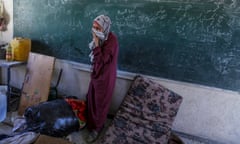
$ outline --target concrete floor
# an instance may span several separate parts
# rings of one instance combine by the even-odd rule
[[[12,131],[12,122],[17,115],[17,112],[8,112],[7,117],[1,124],[0,122],[0,134],[5,134],[9,135],[13,134]],[[82,129],[84,130],[79,130],[81,131],[71,133],[67,138],[75,144],[87,144],[87,142],[85,140],[87,136],[88,132],[87,129]],[[196,138],[179,133],[176,134],[186,143],[184,144],[221,144],[219,143],[207,140]],[[109,118],[108,121],[107,120],[106,125],[101,134],[99,138],[101,138],[106,130],[107,126],[111,123],[111,120]]]

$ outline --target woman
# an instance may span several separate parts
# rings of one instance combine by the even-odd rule
[[[115,85],[117,69],[118,49],[119,49],[117,37],[110,31],[111,21],[109,17],[104,15],[100,15],[94,19],[93,23],[92,30],[93,41],[89,45],[90,50],[91,48],[90,58],[92,65],[91,81],[90,82],[87,97],[87,125],[90,132],[87,139],[88,142],[92,142],[96,140],[99,134],[103,127],[106,120]]]

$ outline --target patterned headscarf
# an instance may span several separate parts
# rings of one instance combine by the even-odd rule
[[[109,32],[110,32],[111,22],[110,18],[108,16],[104,15],[101,15],[97,16],[94,20],[94,22],[96,22],[103,28],[103,32],[105,37],[105,40],[107,40]]]
[[[108,37],[110,30],[111,25],[111,21],[109,17],[104,15],[100,15],[94,19],[94,23],[95,22],[100,25],[103,29],[103,32],[97,31],[96,29],[92,28],[92,30],[100,40],[100,43],[104,43],[102,42],[108,39]],[[94,60],[93,50],[95,47],[94,41],[91,41],[89,44],[89,48],[91,51],[89,55],[90,59],[91,62],[95,61]]]

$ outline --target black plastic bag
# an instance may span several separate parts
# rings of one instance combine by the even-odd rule
[[[65,100],[61,99],[45,102],[43,102],[38,105],[29,107],[25,110],[24,115],[26,119],[27,128],[25,129],[28,131],[32,131],[43,134],[51,136],[59,137],[66,136],[72,132],[79,130],[79,123],[78,119],[73,112],[71,107]]]

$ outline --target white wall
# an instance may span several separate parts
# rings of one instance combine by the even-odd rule
[[[222,142],[229,144],[238,144],[240,135],[240,122],[239,124],[240,116],[240,95],[238,92],[225,90],[216,88],[170,80],[153,77],[152,78],[157,82],[183,96],[183,101],[173,126],[174,130]],[[57,68],[63,68],[63,75],[59,87],[60,93],[68,95],[74,95],[84,99],[87,91],[89,80],[89,66],[83,64],[62,60],[57,60],[56,65]],[[116,112],[130,85],[132,79],[135,74],[119,71],[118,73],[118,77],[110,111],[112,113]],[[12,26],[12,5],[13,0],[3,0],[5,3],[7,11],[11,14],[11,20],[8,27],[8,31],[1,36],[1,40],[8,41],[12,38],[13,33]],[[18,68],[13,68],[12,79],[12,83],[20,88],[23,81],[25,69],[25,67]]]
[[[157,82],[171,90],[179,94],[183,97],[183,101],[181,105],[177,116],[174,122],[173,129],[180,132],[213,140],[226,143],[227,144],[238,144],[240,135],[240,122],[239,124],[240,116],[240,94],[237,92],[199,85],[165,79],[154,77],[147,76]],[[63,68],[63,73],[61,81],[60,80],[59,90],[61,94],[68,95],[76,96],[84,100],[88,89],[88,85],[90,80],[90,69],[89,65],[63,60],[56,60],[56,68]],[[110,113],[114,114],[117,110],[128,90],[133,78],[137,74],[122,71],[118,71],[118,77],[110,110]],[[21,87],[24,77],[25,67],[12,68],[12,84],[16,85],[17,87]]]
[[[183,102],[181,106],[173,127],[175,130],[189,134],[206,138],[226,143],[227,144],[239,144],[240,131],[239,127],[240,127],[239,119],[240,121],[240,96],[238,92],[231,91],[215,88],[192,84],[174,81],[164,80],[158,80],[159,83],[170,89],[183,96]]]
[[[210,87],[194,84],[160,78],[147,76],[157,82],[171,90],[179,94],[183,97],[183,102],[181,106],[173,126],[173,129],[177,131],[217,141],[226,143],[227,144],[238,144],[240,135],[240,122],[239,124],[240,116],[240,94],[237,92]],[[110,113],[115,113],[117,110],[128,90],[133,78],[137,74],[120,71],[118,71],[118,77],[110,111]],[[83,64],[73,63],[65,61],[61,61],[61,63],[69,64],[73,71],[78,70],[77,74],[73,76],[77,80],[76,85],[73,83],[67,86],[71,86],[72,90],[83,90],[79,92],[79,97],[84,99],[87,91],[87,87],[89,82],[89,66]]]

